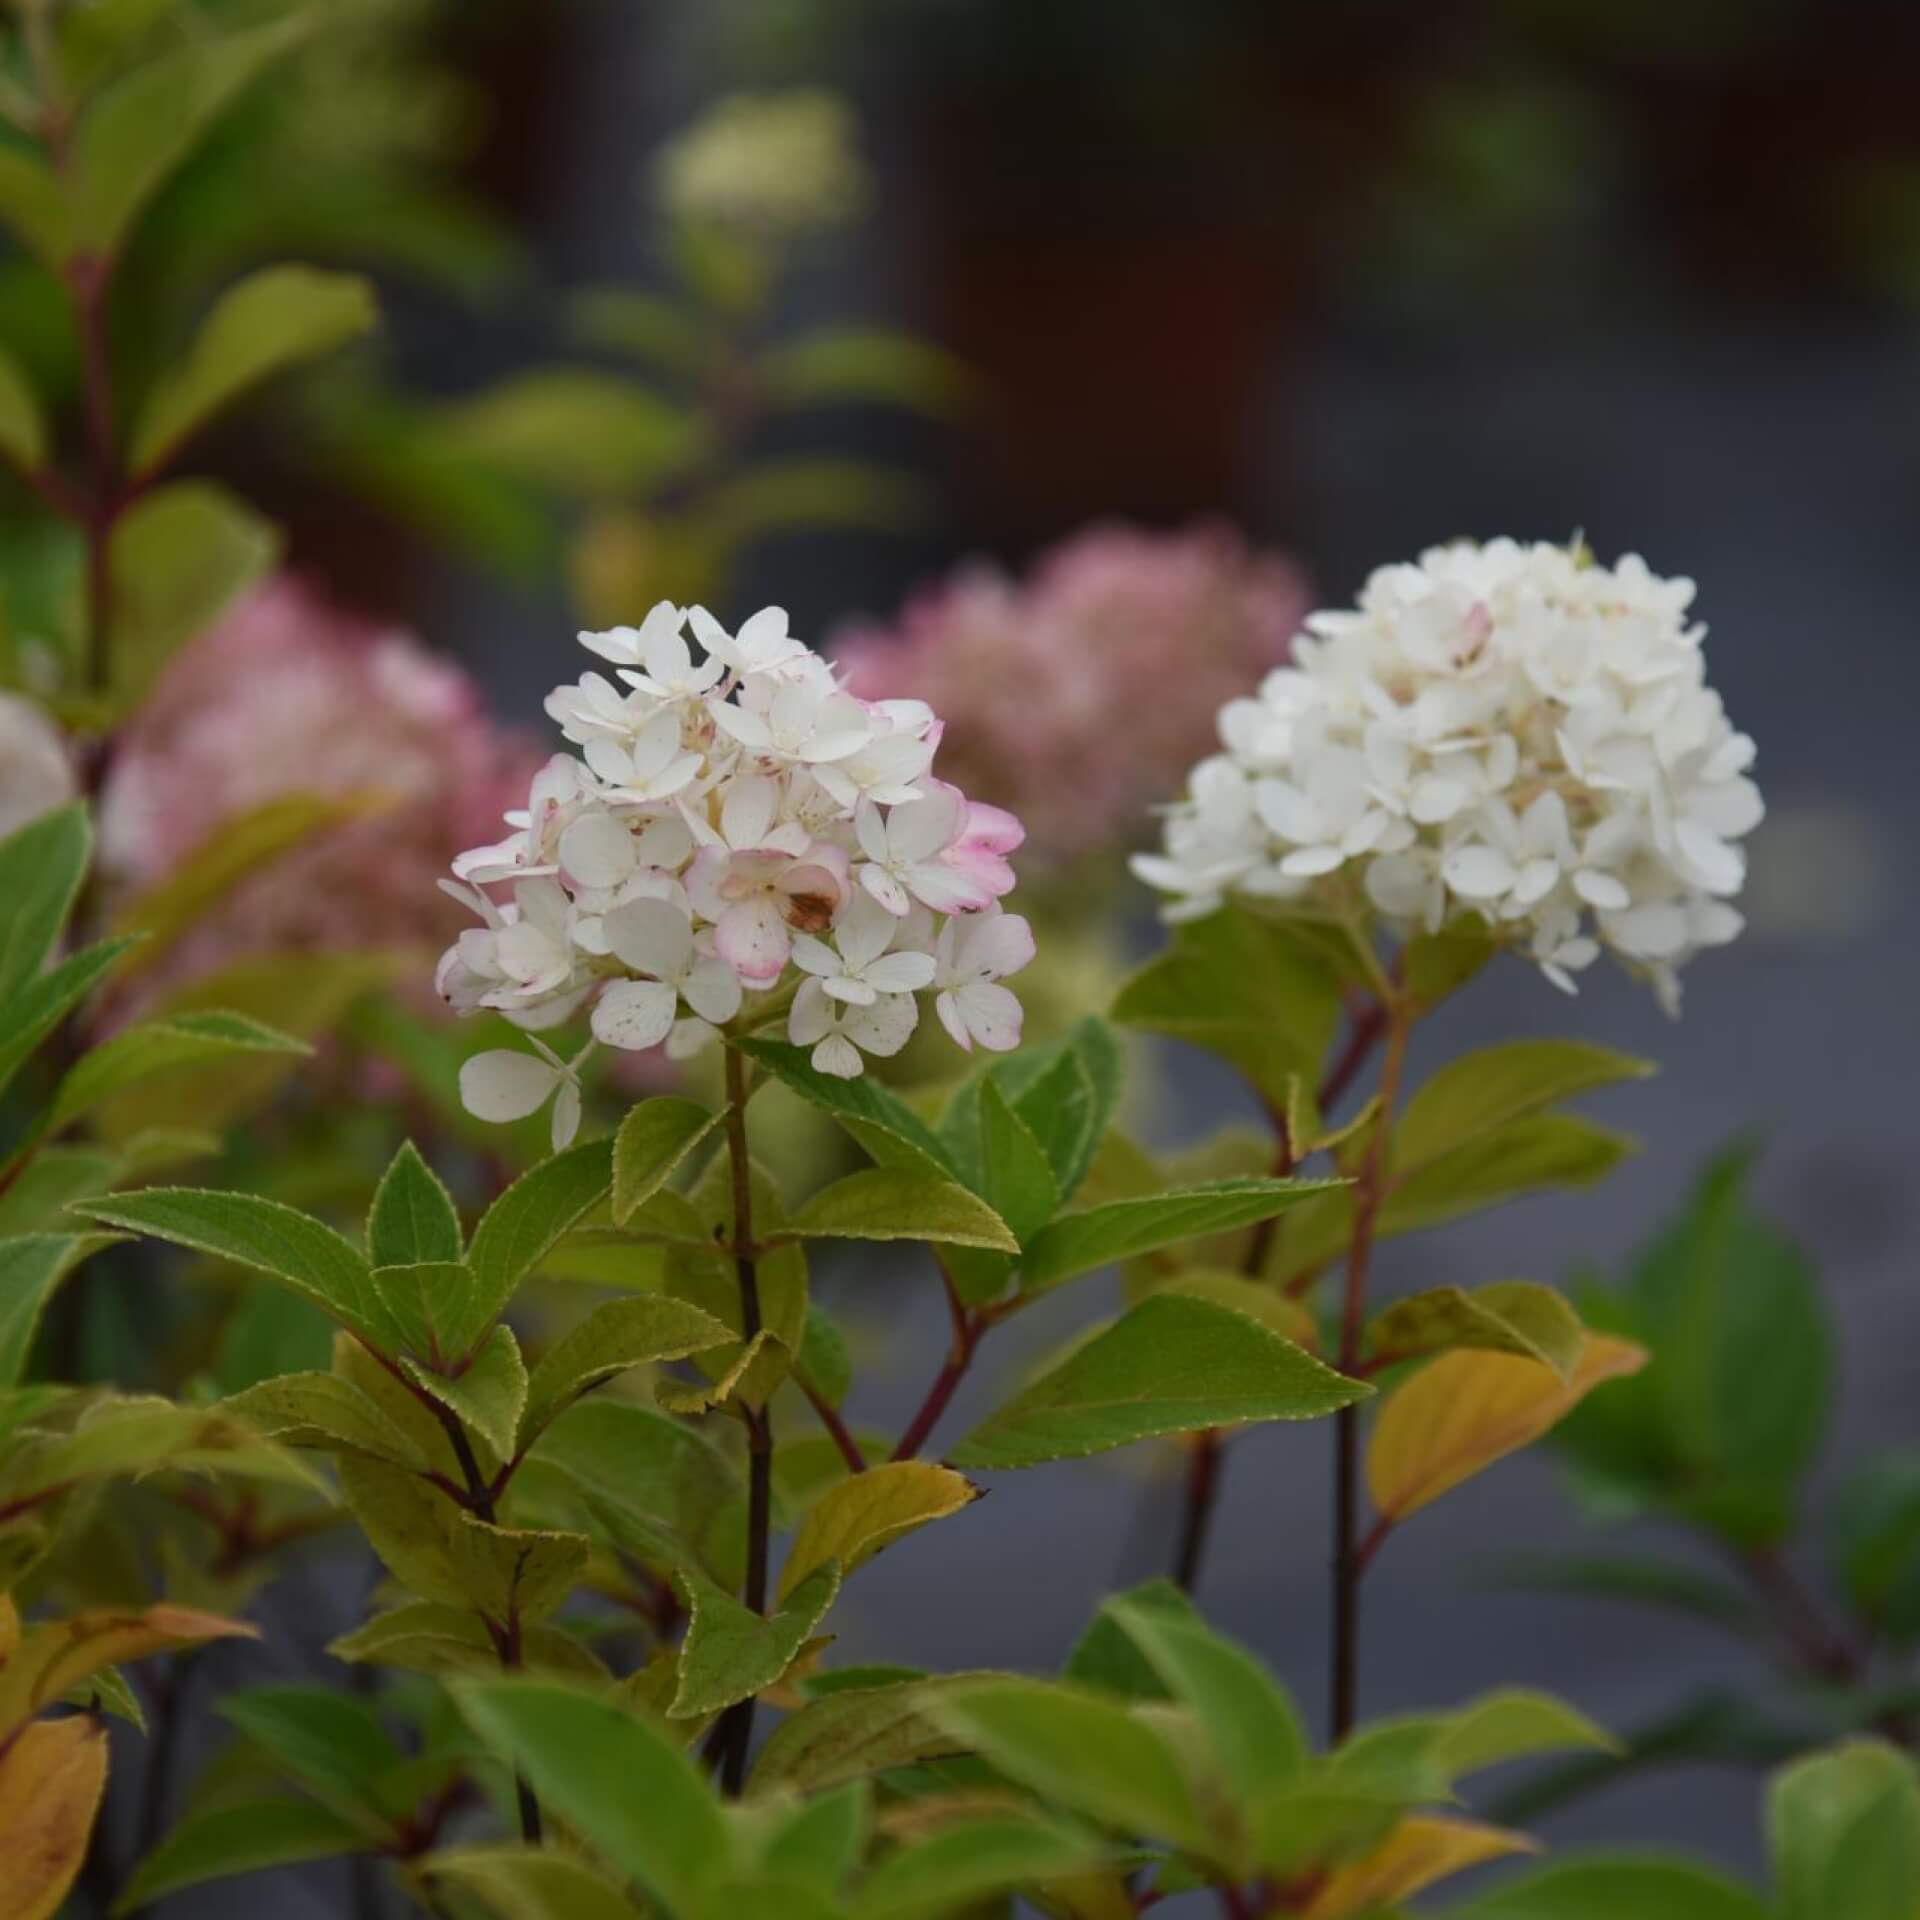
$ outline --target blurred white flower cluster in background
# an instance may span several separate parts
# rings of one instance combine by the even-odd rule
[[[676,219],[742,230],[767,238],[790,237],[843,224],[864,209],[870,186],[858,149],[856,120],[844,100],[823,89],[798,88],[778,93],[728,95],[665,146],[656,161],[657,192],[663,209]]]
[[[1220,751],[1194,767],[1185,800],[1168,811],[1162,853],[1136,857],[1136,874],[1171,897],[1168,919],[1201,917],[1234,895],[1332,912],[1370,910],[1401,937],[1473,915],[1528,951],[1554,983],[1572,992],[1575,976],[1607,949],[1651,981],[1665,1007],[1678,1007],[1678,969],[1699,950],[1733,940],[1744,923],[1733,903],[1747,876],[1741,841],[1763,818],[1750,738],[1734,730],[1706,675],[1702,628],[1687,619],[1694,583],[1657,577],[1633,554],[1606,568],[1581,549],[1501,540],[1449,545],[1371,574],[1355,610],[1312,614],[1288,665],[1219,713]]]
[[[1021,1036],[1021,1005],[999,981],[1026,965],[1035,950],[1027,921],[998,909],[1015,878],[1006,857],[1025,837],[1017,819],[932,776],[941,723],[921,701],[860,701],[839,688],[831,666],[788,632],[785,612],[769,607],[729,634],[706,610],[660,603],[641,626],[580,635],[615,670],[554,690],[546,709],[581,752],[547,762],[509,839],[460,856],[445,887],[481,918],[443,957],[437,983],[458,1010],[494,1009],[528,1032],[532,1052],[493,1050],[474,1056],[461,1074],[464,1101],[479,1118],[522,1118],[555,1096],[554,1141],[564,1143],[579,1125],[581,1054],[566,1061],[535,1036],[591,1005],[591,1046],[690,1053],[741,1011],[745,995],[792,987],[786,1032],[822,1073],[853,1078],[869,1056],[897,1054],[918,1024],[918,992],[932,989],[939,1020],[961,1048],[1012,1049]]]

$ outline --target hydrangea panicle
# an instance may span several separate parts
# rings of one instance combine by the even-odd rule
[[[1309,604],[1299,572],[1279,555],[1252,551],[1230,528],[1209,524],[1170,534],[1116,525],[1094,527],[1053,549],[1019,582],[977,563],[909,604],[893,628],[851,631],[833,647],[848,691],[864,697],[909,696],[931,703],[953,728],[948,775],[1012,803],[1032,834],[1026,856],[1058,866],[1136,842],[1147,808],[1167,794],[1208,745],[1218,705],[1280,661]],[[923,771],[906,756],[911,730],[873,744],[835,769],[849,778],[878,781],[896,757],[910,780]]]
[[[459,1011],[495,1010],[528,1033],[534,1053],[496,1048],[469,1059],[460,1077],[465,1105],[483,1119],[523,1119],[553,1097],[555,1144],[571,1138],[580,1118],[579,1069],[594,1045],[683,1056],[741,1015],[747,996],[792,988],[786,1032],[822,1072],[850,1078],[904,1046],[919,1021],[919,992],[934,991],[940,1020],[961,1048],[1012,1049],[1021,1037],[1020,1002],[999,982],[1025,965],[1035,950],[1026,920],[1000,910],[1024,830],[1014,815],[971,799],[931,771],[942,729],[919,701],[865,701],[841,689],[829,664],[789,635],[784,612],[765,608],[730,635],[703,609],[660,604],[636,627],[579,636],[612,670],[555,690],[546,707],[574,748],[541,767],[507,837],[459,856],[442,887],[477,916],[439,963],[438,990]],[[588,1009],[592,1039],[569,1061],[532,1037]]]
[[[1694,583],[1656,577],[1636,554],[1603,568],[1582,550],[1504,540],[1440,547],[1371,575],[1354,610],[1312,614],[1289,665],[1219,712],[1220,751],[1193,768],[1184,800],[1167,812],[1162,853],[1135,858],[1137,876],[1169,896],[1167,919],[1202,917],[1231,895],[1318,908],[1362,901],[1402,937],[1470,915],[1529,952],[1550,980],[1565,990],[1606,949],[1649,980],[1669,1012],[1678,1009],[1678,969],[1699,950],[1733,940],[1744,923],[1732,903],[1746,878],[1741,839],[1763,818],[1750,738],[1734,730],[1706,676],[1702,627],[1688,621]]]

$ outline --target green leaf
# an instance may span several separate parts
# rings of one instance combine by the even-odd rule
[[[836,1482],[809,1507],[795,1535],[781,1579],[780,1594],[783,1601],[806,1579],[831,1561],[847,1576],[895,1541],[929,1523],[961,1511],[978,1498],[981,1491],[953,1470],[924,1462],[904,1460],[883,1463]]]
[[[636,380],[607,372],[551,366],[514,374],[483,393],[441,408],[437,427],[447,454],[569,496],[586,499],[626,497],[653,485],[684,467],[700,450],[705,433],[696,417]]]
[[[1165,1034],[1213,1052],[1241,1072],[1272,1104],[1284,1109],[1291,1079],[1316,1082],[1341,1016],[1336,979],[1319,958],[1280,924],[1232,907],[1176,928],[1169,948],[1124,984],[1111,1011],[1115,1022]]]
[[[497,1920],[643,1920],[642,1910],[586,1863],[556,1851],[478,1847],[431,1854],[421,1865],[421,1871],[470,1891]]]
[[[1583,1042],[1525,1038],[1469,1053],[1443,1066],[1410,1099],[1394,1132],[1393,1163],[1397,1175],[1409,1176],[1453,1150],[1478,1141],[1515,1121],[1594,1088],[1648,1076],[1656,1071],[1653,1063]]]
[[[424,1471],[431,1463],[410,1438],[366,1395],[349,1381],[335,1374],[307,1371],[266,1379],[230,1397],[220,1405],[270,1440],[287,1446],[359,1451],[413,1471]]]
[[[763,1748],[751,1776],[750,1791],[757,1796],[785,1789],[814,1792],[910,1763],[957,1752],[964,1743],[937,1715],[938,1701],[956,1688],[969,1684],[975,1676],[955,1675],[892,1682],[824,1693],[778,1724]]]
[[[222,35],[201,36],[141,66],[100,93],[81,118],[73,151],[79,185],[74,240],[77,247],[96,254],[111,254],[150,197],[189,154],[228,105],[273,61],[301,40],[312,28],[309,18],[293,15],[268,24]]]
[[[776,405],[797,406],[827,403],[874,402],[907,407],[944,418],[962,410],[974,387],[963,365],[947,352],[908,334],[879,328],[849,327],[821,331],[770,349],[759,356],[755,370]]]
[[[622,1122],[614,1142],[612,1180],[614,1221],[622,1225],[661,1189],[698,1143],[723,1120],[723,1114],[674,1096],[657,1096],[633,1107]]]
[[[228,490],[208,481],[183,479],[147,493],[118,520],[111,545],[113,697],[123,711],[139,703],[176,651],[211,626],[243,592],[270,572],[280,553],[279,531]]]
[[[1303,1771],[1310,1750],[1296,1707],[1256,1659],[1194,1618],[1182,1615],[1151,1599],[1122,1597],[1108,1602],[1104,1611],[1132,1641],[1171,1697],[1197,1715],[1220,1770],[1220,1781],[1235,1794],[1283,1785]]]
[[[219,1879],[371,1850],[376,1843],[365,1827],[323,1806],[304,1801],[270,1800],[207,1808],[187,1813],[138,1867],[114,1902],[114,1915],[130,1915],[167,1896]]]
[[[458,1212],[450,1193],[410,1140],[402,1144],[377,1186],[369,1212],[367,1239],[372,1262],[380,1267],[433,1263],[459,1263],[463,1253],[463,1237]]]
[[[929,515],[930,493],[922,477],[908,470],[856,459],[825,457],[763,458],[714,486],[703,504],[703,512],[720,539],[739,543],[776,531],[845,528],[894,530],[923,526]]]
[[[1784,1920],[1913,1920],[1920,1881],[1920,1785],[1910,1758],[1885,1742],[1860,1740],[1802,1759],[1774,1778],[1768,1799],[1768,1830]]]
[[[511,1328],[498,1324],[476,1354],[456,1376],[429,1370],[409,1356],[401,1361],[408,1375],[424,1390],[448,1407],[503,1460],[513,1457],[516,1435],[530,1395],[528,1374]]]
[[[793,1807],[779,1806],[752,1809],[735,1818],[763,1824],[758,1850],[760,1866],[768,1873],[793,1877],[832,1895],[853,1873],[863,1856],[871,1822],[871,1795],[865,1782],[853,1782]]]
[[[799,1353],[794,1368],[812,1394],[835,1408],[841,1405],[852,1384],[852,1363],[844,1335],[831,1316],[810,1299]]]
[[[732,1856],[731,1836],[719,1806],[692,1760],[661,1728],[612,1702],[552,1682],[506,1679],[458,1682],[453,1691],[464,1715],[497,1758],[526,1775],[540,1801],[581,1835],[612,1868],[643,1886],[675,1913],[699,1912],[701,1890],[726,1871]]]
[[[1836,1562],[1847,1595],[1865,1620],[1893,1645],[1905,1649],[1920,1637],[1920,1455],[1906,1450],[1875,1459],[1850,1477],[1833,1503],[1832,1526]]]
[[[1104,1851],[1081,1831],[1009,1812],[957,1820],[891,1854],[869,1874],[852,1906],[853,1920],[921,1920],[979,1910],[980,1903],[1027,1886],[1089,1873],[1104,1863]]]
[[[414,1602],[378,1614],[361,1628],[332,1642],[326,1650],[333,1658],[437,1675],[498,1672],[500,1654],[481,1617],[471,1610],[428,1602]],[[535,1623],[522,1630],[521,1659],[525,1669],[602,1682],[608,1677],[602,1663],[577,1639],[556,1627]]]
[[[1584,1715],[1546,1694],[1520,1689],[1492,1692],[1446,1718],[1434,1752],[1439,1771],[1449,1786],[1457,1778],[1512,1759],[1569,1748],[1589,1748],[1617,1752],[1620,1743]]]
[[[1298,1347],[1247,1316],[1199,1299],[1163,1293],[1144,1300],[989,1417],[947,1456],[956,1467],[1011,1468],[1094,1453],[1158,1435],[1267,1420],[1317,1417],[1367,1397],[1369,1387],[1335,1373]]]
[[[337,1460],[342,1492],[373,1548],[397,1579],[428,1601],[481,1612],[498,1623],[541,1619],[562,1603],[585,1572],[590,1545],[584,1536],[559,1532],[506,1529],[476,1519],[418,1477],[361,1454],[347,1452]]]
[[[10,1388],[20,1383],[46,1302],[63,1279],[81,1262],[124,1237],[113,1233],[84,1234],[39,1233],[0,1239],[0,1388]]]
[[[712,363],[716,344],[702,315],[695,309],[655,294],[621,287],[585,289],[571,297],[572,332],[584,343],[650,361],[670,372],[695,374]]]
[[[61,272],[70,246],[71,221],[58,178],[38,157],[17,146],[0,147],[0,222],[11,228],[27,248],[56,276]]]
[[[880,1166],[955,1176],[956,1170],[943,1143],[911,1108],[867,1074],[850,1081],[819,1073],[811,1065],[806,1051],[783,1043],[748,1037],[735,1042],[736,1046],[808,1102],[833,1117]]]
[[[143,1191],[83,1202],[74,1210],[113,1227],[148,1235],[264,1273],[306,1297],[335,1320],[377,1343],[392,1336],[391,1319],[375,1288],[372,1273],[358,1249],[328,1226],[279,1202],[245,1194],[178,1188],[150,1188]]]
[[[689,1622],[678,1660],[678,1685],[668,1712],[671,1718],[693,1718],[713,1714],[773,1684],[785,1672],[835,1597],[840,1583],[840,1566],[828,1561],[795,1586],[775,1613],[763,1618],[697,1572],[683,1568],[676,1576],[689,1609]]]
[[[13,356],[0,348],[0,455],[29,473],[39,470],[47,449],[45,421],[40,401],[25,371]]]
[[[1457,1348],[1516,1353],[1543,1361],[1564,1377],[1570,1375],[1577,1364],[1587,1334],[1572,1306],[1555,1290],[1529,1282],[1496,1282],[1471,1291],[1452,1286],[1433,1289],[1402,1298],[1377,1316],[1368,1333],[1370,1351],[1378,1359],[1392,1362]]]
[[[1184,1850],[1206,1855],[1212,1837],[1174,1750],[1158,1730],[1108,1699],[1063,1685],[1008,1677],[978,1679],[939,1697],[932,1711],[958,1736],[1004,1772],[1039,1795],[1132,1837],[1158,1837]]]
[[[1511,1123],[1449,1153],[1408,1178],[1392,1192],[1380,1214],[1376,1234],[1381,1239],[1422,1231],[1535,1192],[1556,1188],[1585,1188],[1602,1180],[1635,1149],[1632,1141],[1573,1114],[1548,1112]],[[1345,1186],[1299,1207],[1277,1240],[1264,1278],[1274,1283],[1295,1279],[1342,1257],[1352,1238],[1353,1190]]]
[[[1062,1201],[1071,1200],[1080,1187],[1111,1122],[1121,1092],[1124,1063],[1113,1031],[1102,1021],[1088,1017],[1052,1046],[1025,1050],[997,1063],[989,1072],[1021,1122],[1039,1143]]]
[[[63,1078],[50,1119],[51,1128],[63,1128],[109,1097],[141,1082],[240,1055],[310,1056],[313,1050],[308,1044],[243,1015],[216,1011],[147,1021],[121,1030],[83,1056]]]
[[[360,276],[284,264],[256,271],[228,289],[209,312],[184,362],[158,382],[136,418],[129,461],[136,474],[162,464],[182,442],[243,393],[293,367],[325,355],[370,330],[377,321],[377,305],[371,284]]]
[[[994,1209],[957,1182],[940,1176],[898,1168],[874,1167],[849,1175],[816,1193],[792,1215],[783,1231],[794,1236],[881,1240],[905,1239],[1017,1253],[1018,1241]]]
[[[0,1088],[4,1088],[36,1049],[62,1021],[112,971],[132,943],[110,939],[82,949],[8,996],[0,1006]]]
[[[475,1231],[468,1259],[475,1278],[475,1298],[467,1328],[475,1339],[504,1311],[520,1283],[548,1251],[610,1192],[612,1177],[612,1144],[604,1140],[576,1146],[545,1161],[517,1179],[488,1209]]]
[[[981,1084],[978,1098],[980,1191],[1005,1221],[1021,1246],[1027,1245],[1058,1211],[1063,1199],[1061,1187],[1040,1140],[1028,1122],[1010,1104],[997,1082],[989,1076]]]
[[[42,815],[0,840],[0,1006],[8,1005],[19,992],[42,973],[77,898],[92,856],[92,830],[85,805],[78,802]]]
[[[337,1810],[375,1826],[383,1823],[374,1785],[403,1759],[369,1701],[343,1692],[299,1685],[256,1686],[227,1694],[219,1704],[219,1713],[261,1748],[270,1765]]]
[[[1716,1874],[1674,1860],[1624,1858],[1587,1861],[1567,1860],[1531,1870],[1447,1912],[1444,1920],[1768,1920],[1769,1909],[1756,1897]]]
[[[1037,1293],[1078,1275],[1167,1246],[1253,1224],[1275,1216],[1336,1186],[1335,1182],[1246,1178],[1215,1181],[1138,1198],[1113,1201],[1063,1216],[1037,1235],[1021,1262],[1023,1292]]]
[[[1169,1687],[1114,1616],[1112,1608],[1122,1600],[1137,1611],[1155,1611],[1177,1622],[1198,1628],[1204,1624],[1190,1597],[1170,1580],[1158,1576],[1110,1599],[1095,1615],[1072,1648],[1061,1673],[1064,1679],[1132,1700],[1165,1701],[1173,1698]]]
[[[1680,1563],[1628,1557],[1614,1550],[1604,1556],[1527,1559],[1503,1563],[1494,1574],[1496,1584],[1521,1590],[1620,1601],[1682,1614],[1743,1634],[1760,1635],[1766,1630],[1766,1617],[1746,1591],[1719,1577]]]
[[[678,1359],[734,1342],[734,1330],[690,1303],[660,1294],[644,1294],[603,1304],[551,1348],[534,1369],[526,1408],[525,1433],[537,1436],[578,1396],[631,1367]]]
[[[477,1336],[469,1333],[474,1291],[474,1276],[464,1262],[455,1259],[374,1268],[372,1282],[393,1326],[393,1346],[406,1348],[436,1369],[455,1370],[467,1358]]]
[[[330,1033],[353,1004],[393,977],[396,959],[387,953],[317,951],[281,953],[241,961],[194,979],[164,996],[155,1012],[166,1019],[214,1009],[242,1014],[309,1043]],[[191,1114],[200,1128],[229,1128],[264,1106],[299,1065],[299,1056],[280,1054],[234,1054],[201,1070],[185,1070],[161,1082],[130,1087],[94,1111],[93,1130],[103,1138],[130,1146],[139,1136],[170,1128],[182,1113]]]

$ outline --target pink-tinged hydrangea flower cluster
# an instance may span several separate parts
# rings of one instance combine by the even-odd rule
[[[848,1078],[903,1047],[919,1020],[918,993],[933,991],[937,1016],[958,1046],[1005,1050],[1019,1043],[1021,1005],[1002,983],[1034,955],[1027,921],[1000,909],[1024,829],[1010,813],[972,800],[932,772],[942,725],[919,700],[862,700],[841,689],[829,664],[788,633],[784,611],[766,608],[730,634],[703,608],[660,603],[639,626],[579,637],[615,670],[554,690],[546,709],[578,751],[548,761],[508,839],[461,855],[444,885],[480,918],[443,957],[439,989],[459,1010],[494,1009],[525,1030],[535,1051],[491,1050],[468,1061],[461,1084],[469,1110],[492,1121],[525,1117],[553,1097],[555,1144],[571,1139],[580,1114],[579,1056],[566,1061],[535,1036],[590,1006],[591,1047],[686,1054],[739,1015],[747,996],[793,986],[787,1033],[821,1072]]]
[[[1220,711],[1221,751],[1193,768],[1185,801],[1168,812],[1164,854],[1136,858],[1136,873],[1172,898],[1168,919],[1203,916],[1232,894],[1327,911],[1366,906],[1403,937],[1471,915],[1530,952],[1550,980],[1567,991],[1605,948],[1650,980],[1669,1011],[1678,1005],[1677,969],[1697,951],[1735,939],[1744,922],[1731,903],[1746,878],[1741,840],[1763,817],[1761,794],[1748,775],[1755,751],[1706,680],[1702,627],[1687,620],[1694,583],[1656,577],[1635,554],[1603,568],[1584,551],[1504,540],[1442,547],[1372,574],[1354,611],[1315,613],[1294,649],[1296,661]]]
[[[1175,788],[1194,759],[1207,750],[1218,707],[1282,660],[1309,604],[1300,573],[1282,557],[1254,552],[1224,526],[1204,526],[1172,535],[1101,525],[1044,555],[1024,584],[978,564],[909,606],[894,630],[864,629],[847,634],[833,649],[848,690],[863,697],[905,696],[927,700],[953,729],[945,757],[955,779],[1006,799],[1028,825],[1031,853],[1057,864],[1136,841],[1148,806]]]
[[[135,717],[117,738],[98,813],[103,872],[122,898],[167,879],[252,809],[294,793],[366,798],[367,815],[317,832],[239,881],[140,984],[145,998],[239,960],[275,953],[441,948],[461,919],[431,884],[455,852],[496,822],[539,764],[535,746],[494,726],[472,679],[404,632],[339,612],[298,582],[284,577],[256,591],[174,658]]]
[[[80,789],[71,753],[61,732],[45,712],[26,697],[0,693],[0,838],[9,835],[33,820],[75,799]]]

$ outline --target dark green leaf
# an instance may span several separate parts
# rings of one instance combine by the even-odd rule
[[[42,815],[0,840],[0,1005],[6,1005],[43,971],[77,898],[92,856],[92,832],[85,805],[76,803]]]
[[[697,1144],[720,1123],[724,1115],[678,1097],[658,1096],[632,1107],[620,1126],[614,1143],[612,1173],[613,1211],[616,1222],[623,1224],[661,1188]]]
[[[371,1850],[376,1843],[365,1827],[323,1806],[304,1801],[273,1800],[212,1807],[187,1814],[141,1864],[114,1901],[115,1915],[130,1915],[167,1896],[223,1878]]]
[[[960,1467],[1011,1468],[1094,1453],[1158,1435],[1267,1420],[1318,1417],[1368,1396],[1369,1387],[1333,1372],[1297,1346],[1250,1318],[1207,1301],[1164,1293],[1150,1296],[1012,1399],[949,1453],[951,1463]]]
[[[492,1205],[476,1227],[468,1259],[475,1278],[475,1296],[465,1330],[475,1339],[504,1311],[519,1284],[559,1240],[609,1194],[612,1178],[612,1144],[606,1140],[569,1148],[521,1176]]]
[[[736,1043],[741,1050],[811,1104],[830,1114],[882,1166],[954,1175],[956,1171],[942,1142],[905,1103],[869,1076],[847,1081],[819,1073],[812,1067],[806,1051],[783,1043],[749,1037]]]
[[[368,1218],[367,1237],[371,1260],[378,1267],[460,1262],[463,1250],[463,1237],[457,1208],[445,1185],[426,1163],[410,1140],[400,1147],[376,1188]]]

